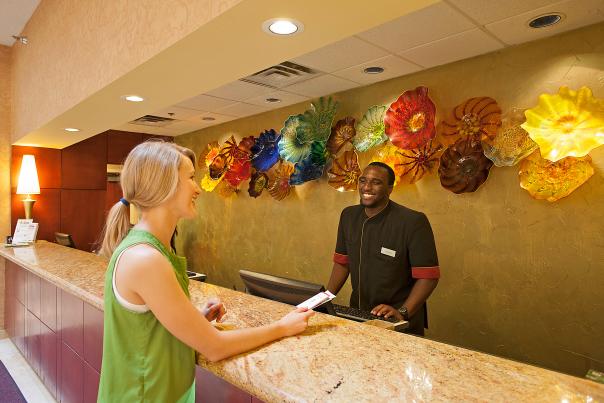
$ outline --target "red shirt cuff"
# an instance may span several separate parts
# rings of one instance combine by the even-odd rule
[[[434,266],[430,267],[412,267],[412,277],[416,279],[436,279],[440,278],[440,271],[439,266]]]
[[[340,254],[338,253],[334,253],[333,260],[336,263],[346,266],[349,264],[349,260],[347,255]]]

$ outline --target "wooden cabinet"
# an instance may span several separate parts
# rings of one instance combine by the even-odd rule
[[[69,403],[96,402],[99,385],[102,355],[103,329],[103,312],[67,291],[62,290],[35,274],[9,261],[6,261],[5,315],[7,323],[6,329],[9,336],[52,395],[59,401]],[[196,402],[204,402],[259,403],[259,400],[206,370],[196,366]]]

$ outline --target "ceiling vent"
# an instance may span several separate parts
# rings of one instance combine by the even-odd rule
[[[322,75],[322,72],[291,62],[287,61],[277,65],[266,69],[249,76],[241,79],[241,81],[272,88],[278,89]]]
[[[151,115],[146,115],[128,123],[132,124],[148,126],[159,127],[163,127],[167,126],[176,121],[176,119],[157,116]]]

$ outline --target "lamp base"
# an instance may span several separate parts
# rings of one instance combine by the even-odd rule
[[[25,214],[25,218],[30,220],[33,216],[32,211],[33,213],[33,206],[35,202],[35,200],[30,198],[28,195],[28,198],[23,200]]]

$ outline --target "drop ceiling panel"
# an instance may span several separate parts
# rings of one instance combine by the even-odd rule
[[[192,118],[196,116],[200,116],[203,112],[198,110],[173,106],[172,107],[166,108],[157,112],[151,113],[151,115],[180,120],[186,120]]]
[[[137,125],[128,123],[113,129],[116,130],[143,133],[149,134],[162,135],[171,135],[173,134],[168,134],[166,128],[148,126],[142,125]]]
[[[557,3],[544,7],[490,24],[484,26],[502,41],[508,44],[517,44],[542,38],[558,34],[570,30],[593,24],[604,20],[604,1],[600,0],[570,0]],[[558,23],[549,27],[535,29],[528,27],[528,21],[536,16],[553,12],[565,14],[565,18]]]
[[[353,66],[388,55],[388,52],[362,40],[355,37],[350,37],[327,46],[292,60],[295,63],[328,73]]]
[[[501,48],[504,46],[487,34],[478,29],[474,29],[460,34],[411,49],[401,54],[404,58],[425,67],[432,67],[468,58],[493,51]]]
[[[352,67],[338,71],[333,73],[333,75],[353,81],[357,83],[365,85],[405,75],[421,70],[421,67],[413,63],[404,60],[399,57],[392,55],[391,55],[377,59]],[[384,68],[384,72],[377,74],[370,74],[364,73],[364,68],[378,66]]]
[[[447,0],[467,15],[480,24],[487,24],[527,12],[551,4],[558,2],[558,0],[514,0],[496,1],[474,0]]]
[[[201,111],[208,111],[212,112],[216,110],[236,103],[236,101],[229,100],[223,99],[202,94],[195,97],[191,98],[176,105],[177,107],[181,107]]]
[[[373,29],[357,35],[361,38],[390,51],[396,53],[452,35],[475,28],[474,24],[466,17],[446,3],[441,2],[402,17]]]
[[[223,123],[237,119],[236,117],[217,113],[212,112],[208,112],[201,115],[202,116],[198,119],[207,127]],[[215,119],[210,121],[206,120],[202,120],[205,118],[213,118]]]
[[[303,96],[296,94],[290,93],[283,91],[277,91],[264,95],[260,96],[246,100],[246,103],[262,106],[266,106],[272,109],[275,109],[309,100],[309,97]],[[273,98],[280,99],[282,102],[274,103],[267,103],[266,100],[268,98]]]
[[[222,108],[217,111],[218,112],[225,115],[234,116],[238,118],[244,117],[264,112],[271,108],[267,106],[262,106],[255,104],[251,104],[240,102],[229,106]]]
[[[211,91],[207,92],[207,95],[227,99],[238,101],[243,101],[247,99],[272,92],[274,89],[237,80],[237,81],[232,82]]]
[[[310,97],[318,97],[350,89],[360,85],[356,83],[339,77],[327,74],[326,75],[289,86],[284,89],[285,91]]]

